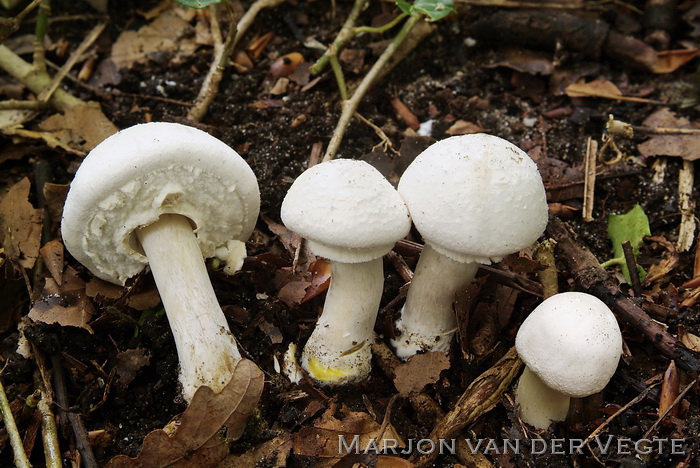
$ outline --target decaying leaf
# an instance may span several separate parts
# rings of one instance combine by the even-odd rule
[[[453,123],[445,132],[446,134],[451,135],[460,135],[480,133],[488,131],[479,125],[471,122],[460,119]]]
[[[28,200],[31,185],[29,179],[25,177],[11,187],[9,191],[0,200],[0,243],[3,247],[6,254],[11,258],[17,259],[24,268],[32,268],[38,256],[41,238],[41,228],[42,212],[34,208]]]
[[[700,158],[700,134],[685,135],[683,134],[668,134],[664,135],[654,135],[648,140],[642,143],[637,146],[638,151],[644,156],[677,156],[689,161],[693,161]],[[655,128],[669,128],[690,129],[699,128],[691,123],[688,119],[681,117],[677,117],[667,108],[662,108],[649,116],[643,123],[644,126]]]
[[[387,424],[384,430],[368,413],[352,411],[346,407],[339,408],[334,404],[311,426],[305,426],[292,437],[294,453],[298,455],[333,459],[340,458],[349,452],[340,443],[344,439],[348,447],[355,439],[359,451],[383,451],[396,441],[397,445],[393,448],[398,449],[405,446],[404,442],[391,424]]]
[[[43,246],[40,250],[41,255],[45,266],[51,275],[54,281],[60,286],[62,285],[62,279],[64,267],[64,246],[59,240],[52,240]]]
[[[93,333],[88,323],[93,313],[93,308],[85,292],[85,282],[77,276],[77,272],[68,266],[63,274],[61,287],[53,278],[47,278],[44,288],[40,296],[34,303],[28,315],[32,321],[50,324],[56,323],[63,326],[71,326],[83,328]]]
[[[247,468],[264,464],[265,467],[272,468],[285,468],[287,465],[287,458],[292,449],[291,434],[286,432],[281,435],[258,446],[248,451],[241,455],[230,455],[223,460],[218,466],[218,468]]]
[[[652,69],[652,73],[662,74],[673,73],[679,68],[695,58],[695,57],[700,56],[700,49],[693,49],[671,50],[658,52],[658,59],[655,65]]]
[[[550,53],[515,47],[505,47],[497,52],[499,57],[496,62],[486,66],[486,68],[504,67],[512,69],[522,73],[526,73],[534,75],[550,75],[554,69],[552,54]]]
[[[117,127],[109,120],[99,108],[92,106],[76,106],[67,110],[62,114],[54,114],[42,122],[38,127],[45,132],[50,132],[51,136],[62,143],[62,147],[68,147],[83,153],[87,153],[105,139],[118,131]]]
[[[246,421],[255,408],[262,393],[264,378],[262,371],[252,362],[244,359],[237,366],[232,375],[231,380],[221,392],[216,395],[208,386],[200,387],[195,393],[189,406],[176,420],[175,424],[168,424],[175,429],[170,433],[163,429],[153,431],[145,437],[141,451],[136,458],[119,455],[111,459],[106,466],[110,468],[148,468],[181,467],[215,468],[228,454],[228,446],[219,431],[224,425],[226,429],[226,438],[235,439],[242,434]]]
[[[669,410],[669,416],[677,416],[680,408],[677,404],[673,409],[671,406],[678,396],[680,392],[680,377],[674,361],[671,361],[664,375],[664,379],[662,385],[659,400],[659,407],[658,411],[659,417],[663,416]]]
[[[661,259],[649,267],[645,279],[645,284],[651,284],[664,278],[681,263],[679,257],[675,244],[669,241],[662,236],[652,236],[648,238],[648,241],[657,243],[665,249],[665,253]]]
[[[301,301],[301,303],[305,302],[313,298],[326,291],[330,285],[331,277],[331,264],[326,260],[318,257],[309,267],[309,271],[311,274],[309,284],[305,290],[305,294]]]
[[[601,79],[597,79],[587,83],[582,80],[566,87],[566,94],[570,97],[600,97],[604,98],[621,97],[622,93],[617,86],[607,80]]]
[[[117,382],[124,387],[127,387],[135,378],[139,370],[150,363],[150,357],[144,348],[137,348],[135,349],[130,349],[120,352],[116,356],[116,366]]]
[[[417,354],[410,358],[408,362],[399,366],[395,370],[394,383],[397,389],[402,396],[408,396],[412,394],[420,393],[426,385],[435,383],[439,378],[441,372],[450,367],[450,363],[449,358],[442,353],[438,352],[430,352],[423,354]]]

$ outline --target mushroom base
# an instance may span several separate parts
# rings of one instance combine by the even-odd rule
[[[527,423],[539,429],[547,429],[552,422],[563,421],[567,418],[570,402],[570,397],[556,391],[545,385],[539,377],[526,366],[525,369],[518,382],[515,392],[515,402],[518,409],[519,416],[523,422]]]
[[[323,312],[303,350],[301,364],[313,379],[323,385],[336,385],[359,381],[367,377],[371,369],[371,342],[373,338],[372,332],[378,311],[383,287],[383,268],[382,257],[367,262],[354,264],[331,261],[331,283],[327,294]]]

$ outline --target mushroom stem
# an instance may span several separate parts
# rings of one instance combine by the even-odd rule
[[[540,429],[547,429],[553,421],[565,421],[568,412],[570,403],[570,397],[559,392],[547,386],[536,374],[531,371],[529,367],[526,367],[518,382],[515,394],[515,401],[517,406],[519,406],[519,415],[522,421]]]
[[[197,388],[206,385],[218,394],[228,382],[236,365],[241,358],[234,338],[230,331],[224,315],[219,305],[209,278],[199,245],[188,219],[182,215],[164,214],[155,222],[136,231],[137,236],[146,255],[172,330],[180,363],[180,378],[184,398],[189,402]]]
[[[371,366],[371,338],[383,291],[383,263],[381,257],[367,262],[355,263],[331,262],[331,283],[327,293],[323,311],[312,334],[306,344],[302,354],[302,366],[314,379],[322,384],[336,384],[362,380],[369,374]]]
[[[478,263],[472,262],[466,263],[458,262],[447,257],[426,244],[421,254],[400,318],[395,325],[401,333],[392,343],[396,349],[397,356],[402,359],[407,359],[420,351],[436,351],[448,353],[453,335],[456,330],[456,318],[452,307],[456,293],[470,284],[478,269]]]

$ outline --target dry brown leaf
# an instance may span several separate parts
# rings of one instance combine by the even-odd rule
[[[51,221],[58,222],[61,220],[64,203],[70,186],[67,184],[60,184],[46,183],[43,188],[43,192],[49,217]]]
[[[416,466],[409,461],[396,456],[383,455],[379,455],[377,458],[376,468],[412,468]]]
[[[118,68],[130,68],[136,63],[146,63],[152,54],[163,53],[171,53],[180,49],[181,45],[178,41],[190,27],[188,22],[178,12],[181,7],[174,6],[162,12],[150,23],[142,27],[137,31],[131,30],[123,31],[113,45],[111,59]],[[189,50],[184,52],[190,53],[193,51]],[[190,40],[194,44],[195,40]]]
[[[312,274],[304,295],[300,302],[303,303],[313,298],[326,291],[330,285],[331,277],[331,266],[329,261],[318,257],[309,267],[308,271]]]
[[[113,458],[107,463],[106,468],[155,468],[176,467],[185,468],[195,466],[199,468],[215,468],[228,454],[228,447],[218,432],[222,426],[227,426],[226,438],[235,439],[243,433],[247,419],[254,410],[261,395],[264,383],[264,375],[253,362],[243,359],[237,366],[232,375],[231,380],[219,394],[214,393],[208,386],[200,387],[195,393],[189,406],[179,417],[173,433],[169,433],[162,429],[153,431],[145,437],[141,451],[136,458],[120,455]]]
[[[55,282],[60,286],[62,285],[62,280],[64,265],[64,246],[59,240],[52,240],[43,246],[40,251],[44,264]]]
[[[445,132],[446,134],[451,135],[460,135],[473,134],[480,133],[488,131],[479,125],[471,122],[460,119],[453,123]]]
[[[42,211],[34,208],[28,200],[31,185],[29,179],[25,177],[11,187],[7,193],[0,200],[0,243],[4,248],[4,252],[11,258],[17,259],[23,268],[32,268],[39,254],[42,225]]]
[[[62,114],[54,114],[42,122],[38,127],[45,132],[49,132],[54,138],[62,143],[62,147],[68,147],[83,153],[87,153],[104,140],[118,131],[117,127],[109,120],[98,107],[89,106],[76,106],[67,110]]]
[[[700,337],[691,333],[685,332],[681,334],[679,338],[682,344],[692,351],[696,352],[700,352]]]
[[[286,432],[281,435],[273,439],[259,445],[241,455],[229,455],[219,464],[218,468],[248,468],[259,465],[271,468],[285,468],[287,464],[287,459],[292,448],[291,434]]]
[[[450,363],[449,358],[442,353],[438,352],[430,352],[423,354],[418,354],[409,359],[409,361],[397,367],[395,371],[394,382],[397,389],[402,396],[408,396],[412,394],[420,393],[426,385],[435,383],[439,378],[441,372],[450,367]]]
[[[685,135],[681,134],[666,134],[664,135],[654,135],[648,140],[642,143],[637,146],[638,151],[644,156],[673,156],[680,157],[689,161],[693,161],[700,158],[700,134]],[[677,117],[667,108],[662,108],[649,116],[643,123],[644,126],[655,128],[666,128],[693,129],[698,127],[693,125],[689,120],[683,117]]]
[[[388,424],[383,431],[381,425],[374,421],[370,415],[366,413],[352,411],[345,407],[338,409],[334,403],[312,426],[305,426],[292,437],[294,454],[319,458],[340,458],[348,453],[341,444],[341,435],[347,446],[353,443],[354,437],[358,436],[356,445],[359,451],[368,451],[375,452],[390,448],[387,443],[397,441],[396,449],[403,448],[405,444],[392,425]]]
[[[669,241],[662,236],[652,236],[647,238],[648,241],[652,241],[657,243],[665,249],[665,252],[663,256],[660,260],[649,267],[644,282],[646,284],[651,284],[664,278],[674,269],[679,265],[680,261],[678,253],[675,244]]]
[[[139,370],[146,366],[150,363],[150,357],[147,353],[146,349],[142,348],[136,348],[117,353],[116,358],[116,363],[115,367],[117,376],[117,382],[124,387],[127,387],[135,378]]]
[[[621,97],[622,93],[616,85],[609,81],[604,79],[597,79],[587,83],[582,80],[567,86],[565,90],[567,95],[570,97],[600,97],[604,98]]]
[[[47,278],[40,296],[34,303],[28,315],[32,321],[50,324],[56,323],[62,326],[72,326],[85,329],[92,333],[94,332],[88,324],[93,312],[93,308],[85,292],[85,282],[77,276],[77,272],[69,267],[64,270],[61,287],[51,278]]]
[[[658,59],[655,65],[652,69],[652,72],[658,74],[663,74],[672,73],[696,57],[700,55],[700,49],[686,49],[682,50],[676,50],[660,51],[657,55]]]
[[[18,323],[22,311],[24,307],[23,301],[17,300],[26,290],[26,288],[20,267],[12,261],[10,261],[0,247],[0,333],[4,333]]]
[[[662,385],[659,400],[659,405],[658,414],[660,418],[671,406],[680,393],[680,377],[674,361],[671,361],[664,375],[664,379]],[[679,406],[676,406],[669,411],[669,416],[673,417],[678,415]]]
[[[505,67],[524,73],[535,75],[550,75],[554,69],[551,53],[513,47],[506,47],[498,52],[500,60],[492,64],[486,65],[486,68]]]

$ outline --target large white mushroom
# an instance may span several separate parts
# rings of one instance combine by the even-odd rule
[[[189,401],[198,387],[205,385],[218,392],[227,384],[241,356],[213,290],[204,261],[235,240],[244,241],[250,236],[258,216],[260,200],[257,182],[252,170],[236,152],[219,140],[198,129],[174,123],[149,123],[130,127],[106,139],[91,151],[77,171],[66,200],[62,223],[62,235],[68,251],[95,275],[107,281],[122,285],[149,264],[169,320],[180,361],[180,380],[184,398]]]
[[[526,366],[515,391],[515,399],[521,420],[535,427],[545,429],[554,421],[564,421],[567,415],[571,397],[585,397],[601,391],[607,384],[615,372],[622,353],[622,337],[615,316],[603,302],[594,296],[585,293],[567,292],[552,296],[540,304],[526,319],[521,326],[516,337],[516,350]]]
[[[302,353],[302,367],[320,384],[341,384],[362,380],[368,375],[371,367],[371,350],[372,332],[379,308],[384,282],[382,256],[390,251],[396,242],[405,236],[410,228],[410,218],[402,199],[391,185],[375,168],[363,161],[340,159],[322,163],[312,167],[300,175],[291,186],[281,206],[281,218],[288,228],[305,238],[313,253],[331,260],[331,283],[327,293],[323,311]]]
[[[480,264],[495,262],[532,244],[546,228],[548,211],[543,182],[535,164],[526,153],[502,138],[485,134],[472,134],[448,138],[431,145],[412,162],[401,177],[398,190],[406,203],[414,223],[425,242],[400,318],[396,324],[400,335],[392,342],[400,358],[407,359],[420,351],[448,352],[457,325],[452,306],[456,292],[470,285]]]

